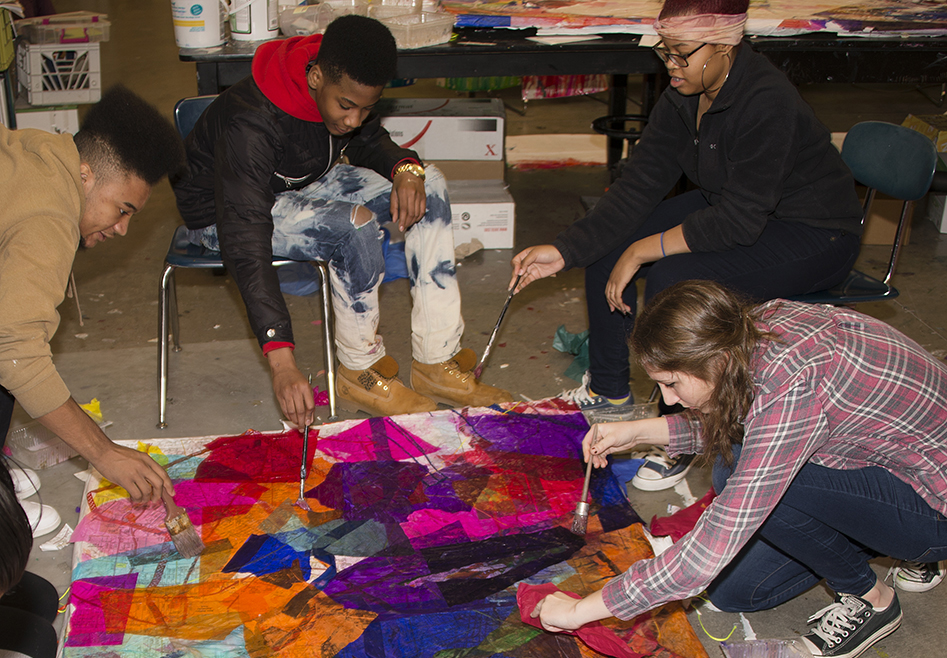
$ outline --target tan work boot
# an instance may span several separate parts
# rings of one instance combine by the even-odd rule
[[[498,403],[514,401],[511,394],[505,390],[484,384],[475,378],[473,371],[477,362],[476,354],[468,348],[464,348],[448,361],[434,364],[422,364],[416,360],[412,360],[411,384],[415,391],[432,399],[453,406],[465,406],[482,407]]]
[[[396,361],[387,355],[365,370],[351,370],[340,364],[336,386],[339,397],[355,404],[357,408],[373,416],[387,416],[434,411],[438,408],[436,402],[407,388],[397,376],[399,367]]]

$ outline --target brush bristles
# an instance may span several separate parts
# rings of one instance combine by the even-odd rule
[[[584,535],[587,533],[587,529],[588,517],[584,516],[576,515],[574,518],[571,530],[574,534],[580,535]]]
[[[205,546],[186,513],[182,513],[165,521],[166,528],[170,535],[175,547],[182,557],[189,558],[199,556],[203,551]]]

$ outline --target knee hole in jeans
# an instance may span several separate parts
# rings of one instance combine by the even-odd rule
[[[352,223],[357,229],[372,221],[375,217],[374,212],[363,206],[358,205],[353,207],[351,218]]]

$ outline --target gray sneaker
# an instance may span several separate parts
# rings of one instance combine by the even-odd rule
[[[902,620],[902,612],[896,593],[891,603],[885,610],[876,610],[865,600],[857,596],[846,594],[836,594],[835,602],[811,616],[807,623],[817,622],[817,626],[801,639],[814,657],[853,658],[860,655],[877,642],[897,630]]]
[[[893,582],[899,590],[911,592],[925,592],[931,590],[943,581],[947,572],[947,561],[925,563],[910,561],[903,561],[894,571]]]
[[[574,404],[586,415],[605,412],[617,414],[634,411],[635,407],[633,399],[630,395],[626,402],[618,405],[614,404],[604,396],[590,394],[590,374],[587,370],[583,377],[581,386],[574,389],[562,391],[558,397]]]

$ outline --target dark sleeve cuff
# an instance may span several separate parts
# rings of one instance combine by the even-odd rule
[[[264,356],[270,352],[277,349],[288,347],[294,350],[294,344],[290,342],[271,341],[266,343],[262,346],[262,351]]]

